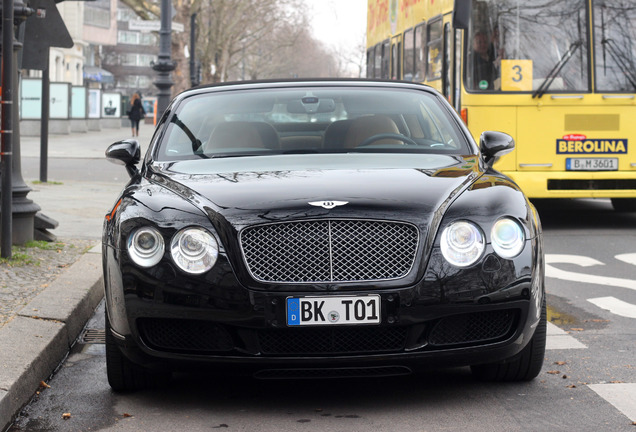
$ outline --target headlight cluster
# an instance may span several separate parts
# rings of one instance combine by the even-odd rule
[[[207,230],[197,227],[190,227],[177,232],[173,237],[170,243],[170,254],[175,264],[183,271],[193,274],[203,274],[213,267],[218,257],[219,246],[216,240]],[[157,229],[150,227],[137,228],[129,237],[127,249],[131,258],[140,267],[151,267],[159,263],[165,252],[165,244],[162,236]]]
[[[450,224],[442,231],[440,245],[443,256],[451,264],[458,267],[467,267],[475,263],[482,257],[486,244],[484,235],[480,227],[469,221],[457,221]],[[500,218],[493,226],[491,230],[491,243],[495,252],[502,258],[509,259],[516,257],[522,251],[525,241],[524,230],[518,222],[510,218]]]

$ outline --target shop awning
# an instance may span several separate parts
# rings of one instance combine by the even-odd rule
[[[94,66],[84,66],[83,72],[83,76],[84,80],[92,81],[96,82],[105,83],[114,83],[114,77],[112,73],[108,71],[98,67]]]

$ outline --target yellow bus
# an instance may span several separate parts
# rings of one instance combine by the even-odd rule
[[[530,198],[610,198],[615,210],[636,212],[636,91],[636,1],[629,0],[368,0],[367,49],[367,77],[424,82],[441,91],[461,115],[477,141],[483,130],[499,130],[509,133],[516,141],[515,151],[497,161],[495,168],[513,178]]]

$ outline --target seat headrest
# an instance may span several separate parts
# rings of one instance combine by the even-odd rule
[[[352,148],[357,146],[367,138],[378,134],[391,133],[400,134],[399,130],[396,124],[390,117],[383,115],[371,115],[354,119],[345,136],[344,145],[345,148]],[[377,144],[403,144],[397,140],[384,139],[374,142]]]
[[[277,134],[274,128],[266,122],[260,122],[233,121],[219,124],[213,130],[205,147],[206,151],[213,151],[214,149],[231,148],[264,148],[277,149],[280,147]]]

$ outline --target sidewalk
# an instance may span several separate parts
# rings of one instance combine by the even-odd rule
[[[42,208],[42,213],[58,221],[59,226],[51,231],[64,246],[52,251],[36,251],[41,261],[40,265],[28,264],[19,268],[11,268],[4,264],[0,268],[0,429],[4,431],[13,418],[38,390],[41,381],[46,381],[66,355],[103,296],[101,253],[101,234],[103,218],[128,179],[124,167],[113,165],[113,169],[121,172],[116,181],[100,181],[66,180],[59,182],[49,173],[48,184],[34,182],[38,178],[23,177],[28,186],[34,189],[26,196]],[[56,159],[84,159],[88,165],[90,160],[105,159],[104,153],[107,147],[114,142],[132,137],[130,129],[123,128],[65,135],[49,135],[49,161]],[[40,158],[40,137],[22,137],[21,142],[21,158]],[[142,158],[153,131],[152,125],[141,125],[139,141],[142,146]]]

